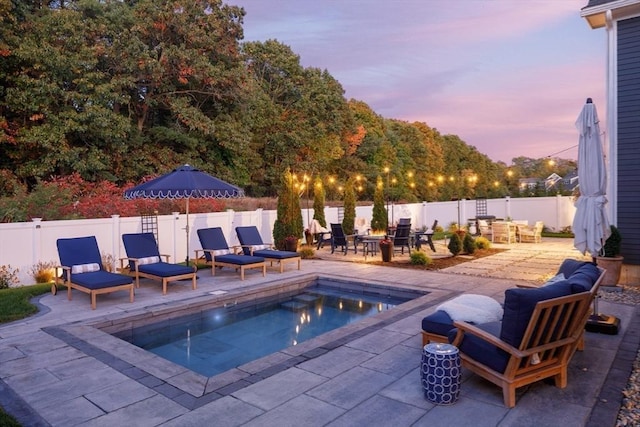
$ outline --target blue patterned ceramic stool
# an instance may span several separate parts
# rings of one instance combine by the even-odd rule
[[[459,396],[460,389],[461,363],[458,348],[450,344],[438,343],[431,343],[424,346],[422,354],[421,373],[421,380],[424,391],[425,398],[433,403],[441,405],[449,405],[455,403]]]

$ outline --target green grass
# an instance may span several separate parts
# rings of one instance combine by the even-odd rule
[[[32,298],[49,292],[51,288],[51,284],[39,284],[35,285],[4,289],[0,289],[0,323],[5,323],[25,318],[37,312],[37,307],[28,301]]]
[[[28,301],[32,298],[50,292],[51,288],[51,284],[39,284],[28,286],[5,289],[0,289],[0,323],[5,323],[25,318],[37,312],[37,307]],[[0,426],[13,427],[21,427],[17,420],[8,414],[0,406]]]
[[[3,409],[0,406],[0,426],[5,427],[19,427],[21,426],[17,421],[16,419],[9,415],[5,413]]]

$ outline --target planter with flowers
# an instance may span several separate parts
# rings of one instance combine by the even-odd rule
[[[385,262],[390,262],[393,251],[393,242],[386,234],[383,239],[379,242],[380,251],[382,255],[382,261]]]
[[[285,237],[285,250],[287,251],[296,252],[298,247],[298,238],[292,235]]]

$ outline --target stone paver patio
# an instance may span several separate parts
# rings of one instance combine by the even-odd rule
[[[511,244],[508,251],[434,273],[377,266],[362,262],[362,255],[329,255],[327,247],[319,252],[321,259],[303,260],[301,272],[288,267],[283,275],[270,268],[265,278],[251,271],[244,282],[230,269],[224,269],[212,277],[210,271],[200,270],[197,291],[184,284],[173,284],[165,297],[156,283],[144,279],[132,305],[124,292],[98,296],[98,310],[91,310],[87,295],[74,292],[72,301],[67,301],[65,292],[41,297],[42,311],[39,315],[0,327],[0,404],[25,425],[84,426],[137,425],[197,426],[376,425],[411,426],[433,425],[512,426],[613,426],[640,338],[638,308],[629,305],[601,302],[599,310],[621,318],[621,333],[614,336],[586,332],[586,350],[576,353],[570,367],[568,388],[560,390],[544,381],[518,390],[516,408],[504,408],[500,389],[465,371],[460,399],[453,406],[437,406],[424,399],[419,378],[421,351],[420,320],[445,300],[461,293],[486,294],[502,302],[504,291],[519,281],[539,281],[553,273],[564,258],[582,258],[568,239],[543,239],[543,244]],[[394,309],[207,379],[115,338],[108,333],[122,318],[156,318],[181,310],[261,292],[268,287],[279,288],[283,283],[311,281],[320,276],[346,281],[361,281],[422,290],[430,293]]]

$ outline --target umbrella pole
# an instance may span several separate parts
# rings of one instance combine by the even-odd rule
[[[185,226],[186,234],[186,265],[189,266],[189,199],[187,196],[186,201],[186,228]]]

